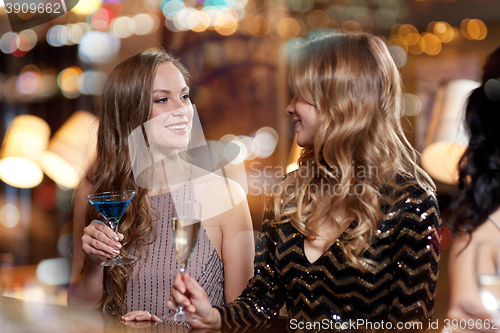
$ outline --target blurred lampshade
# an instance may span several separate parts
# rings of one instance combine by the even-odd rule
[[[287,173],[292,171],[298,169],[298,163],[297,163],[301,153],[302,149],[303,148],[299,147],[296,141],[296,133],[295,136],[293,140],[287,164],[286,171]]]
[[[62,126],[54,135],[50,142],[49,148],[39,161],[45,174],[58,184],[66,188],[74,188],[78,185],[90,163],[91,163],[95,155],[97,135],[97,127],[98,121],[96,116],[86,111],[76,111]]]
[[[7,184],[19,188],[31,188],[40,184],[43,179],[43,172],[37,163],[43,154],[48,144],[50,136],[50,126],[42,119],[32,115],[21,115],[14,118],[10,124],[4,138],[0,155],[0,179]]]
[[[423,168],[436,180],[448,184],[455,184],[458,180],[458,163],[465,150],[468,143],[468,139],[463,126],[466,102],[472,90],[480,86],[477,82],[462,79],[449,82],[438,90],[434,105],[426,139],[426,146],[422,153],[421,159]]]

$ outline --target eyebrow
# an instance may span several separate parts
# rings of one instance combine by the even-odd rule
[[[163,89],[159,89],[157,90],[153,90],[153,93],[162,93],[171,94],[173,93],[169,90]],[[181,92],[185,92],[190,90],[191,89],[187,86],[184,86],[181,90]]]

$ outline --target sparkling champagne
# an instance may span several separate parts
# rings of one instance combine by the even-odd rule
[[[172,219],[173,227],[174,248],[177,258],[177,260],[181,267],[182,272],[183,271],[193,252],[195,248],[197,242],[201,219],[190,219],[173,217]]]

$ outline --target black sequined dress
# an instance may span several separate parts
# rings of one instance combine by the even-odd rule
[[[256,249],[254,276],[239,298],[232,303],[217,307],[222,319],[223,330],[240,331],[259,330],[271,324],[278,315],[281,307],[286,303],[289,331],[385,332],[404,331],[427,331],[432,313],[438,275],[442,226],[437,202],[433,194],[399,177],[397,183],[391,183],[382,188],[380,201],[381,217],[375,240],[365,253],[365,257],[377,261],[378,267],[368,267],[365,274],[347,264],[338,243],[334,243],[315,263],[310,263],[304,253],[304,236],[289,223],[276,225],[265,224]]]

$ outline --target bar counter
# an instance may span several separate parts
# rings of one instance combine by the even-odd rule
[[[5,333],[127,333],[181,333],[208,332],[205,330],[191,330],[186,326],[167,323],[136,322],[125,324],[121,321],[119,317],[106,315],[97,311],[87,311],[49,304],[18,299],[2,296],[0,299],[0,332]]]

